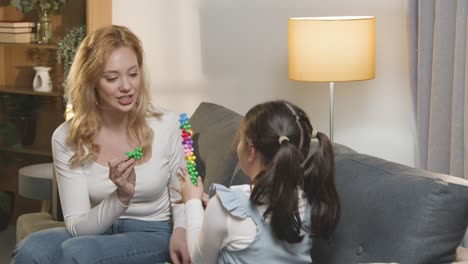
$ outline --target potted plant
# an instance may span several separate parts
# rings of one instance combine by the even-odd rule
[[[34,10],[38,13],[39,18],[37,24],[37,42],[40,44],[48,44],[50,39],[52,38],[52,30],[51,21],[49,15],[60,15],[64,11],[66,0],[10,0],[10,5],[14,7],[21,12],[26,14]]]
[[[38,12],[48,12],[49,14],[58,15],[62,13],[66,4],[66,0],[10,0],[10,5],[14,7],[21,12],[25,14],[31,12],[29,11],[35,10]]]
[[[6,117],[8,121],[16,127],[20,136],[21,141],[22,145],[33,145],[36,132],[36,113],[39,107],[39,98],[35,96],[31,95],[17,94],[3,94],[0,96],[0,100],[4,108],[4,110],[7,115]]]
[[[63,88],[66,89],[66,79],[78,48],[86,35],[86,25],[82,25],[72,29],[58,44],[57,55],[57,62],[62,64],[63,70],[64,81],[62,83]]]

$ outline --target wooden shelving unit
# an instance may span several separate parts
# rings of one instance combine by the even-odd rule
[[[62,96],[62,93],[57,91],[47,92],[37,92],[33,90],[29,87],[24,87],[4,86],[0,86],[0,93],[22,94],[38,96],[50,96],[54,97],[58,96]]]
[[[31,48],[46,49],[57,50],[58,46],[55,44],[42,45],[34,43],[4,43],[0,42],[0,47],[22,47]]]
[[[52,156],[50,143],[52,134],[58,125],[64,121],[64,110],[63,93],[61,85],[62,79],[62,66],[57,63],[56,54],[58,48],[57,43],[73,28],[80,25],[86,24],[88,33],[100,27],[112,23],[112,0],[76,0],[67,2],[64,14],[57,16],[52,16],[52,22],[54,34],[50,45],[41,45],[34,43],[18,44],[0,43],[0,94],[16,94],[38,96],[40,103],[40,107],[37,113],[36,128],[36,136],[34,142],[31,146],[0,146],[0,190],[6,190],[15,192],[15,206],[11,223],[15,223],[18,216],[25,213],[38,212],[40,208],[41,202],[18,196],[18,169],[24,166],[41,163],[52,162]],[[53,84],[53,91],[46,93],[33,91],[32,84],[35,73],[32,66],[47,66],[52,67],[50,73]],[[33,14],[23,15],[7,4],[7,1],[0,2],[0,20],[21,21],[37,21]],[[0,123],[9,120],[0,105]],[[2,156],[8,158],[7,163],[2,163]]]
[[[12,146],[0,144],[0,190],[6,190],[15,192],[15,205],[11,224],[15,223],[18,216],[22,214],[40,211],[40,201],[24,198],[18,195],[18,170],[22,167],[33,164],[52,162],[51,141],[52,132],[64,121],[64,111],[63,90],[61,85],[62,79],[62,65],[58,64],[56,57],[58,47],[57,43],[75,26],[86,24],[86,0],[67,1],[67,5],[63,14],[58,16],[52,16],[52,22],[54,33],[51,44],[43,45],[32,43],[0,43],[0,95],[8,94],[17,95],[27,95],[37,97],[39,102],[39,108],[36,114],[36,122],[34,143],[32,145],[16,144]],[[52,68],[50,73],[54,89],[50,92],[37,92],[32,89],[32,83],[35,73],[33,66],[47,66]],[[7,4],[2,4],[0,8],[0,20],[25,21],[35,21],[34,12],[24,15]],[[12,122],[0,102],[0,122]]]

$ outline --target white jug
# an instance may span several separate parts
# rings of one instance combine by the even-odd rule
[[[33,82],[33,90],[39,92],[48,92],[52,91],[53,86],[52,85],[51,79],[49,73],[49,69],[50,71],[51,67],[38,66],[34,67],[33,67],[36,72]]]

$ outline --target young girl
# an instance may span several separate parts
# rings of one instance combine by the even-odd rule
[[[182,197],[185,204],[187,239],[190,255],[193,263],[312,263],[310,252],[313,237],[329,238],[338,223],[340,212],[340,204],[334,181],[335,169],[333,149],[330,141],[326,135],[313,129],[305,112],[290,102],[282,101],[273,101],[257,105],[248,112],[242,120],[239,132],[240,140],[237,147],[237,152],[241,168],[247,176],[251,177],[251,186],[239,186],[229,189],[220,185],[216,186],[216,195],[209,202],[204,213],[201,200],[203,192],[203,185],[199,177],[197,187],[192,185],[186,172],[180,176]],[[308,156],[309,146],[311,138],[318,138],[319,146],[314,154]]]

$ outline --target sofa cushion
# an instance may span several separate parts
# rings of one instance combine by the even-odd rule
[[[203,176],[205,192],[208,192],[209,186],[213,183],[218,183],[229,187],[232,183],[239,184],[248,183],[249,179],[244,174],[238,174],[233,179],[233,173],[238,162],[237,155],[232,147],[232,143],[239,127],[242,116],[235,112],[222,106],[212,103],[202,102],[197,108],[189,121],[192,127],[194,144],[194,154],[197,158],[197,171]]]
[[[392,262],[416,264],[421,263],[447,263],[455,260],[455,251],[463,238],[468,222],[468,181],[446,175],[436,174],[390,162],[374,157],[356,153],[343,153],[336,156],[336,183],[342,205],[342,217],[335,233],[330,241],[316,240],[312,252],[312,257],[315,263],[349,263]]]

